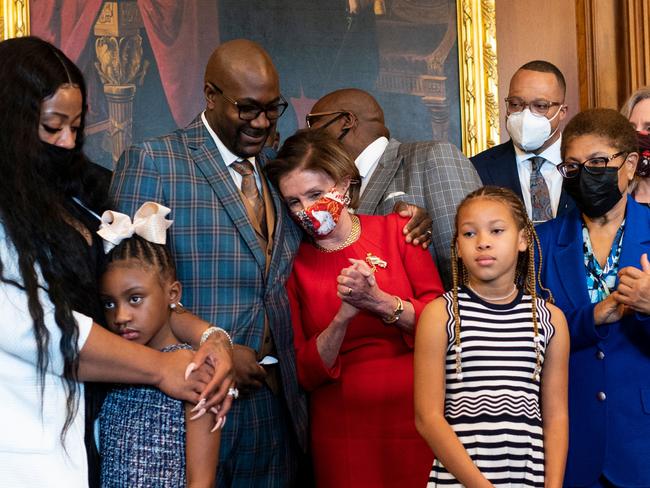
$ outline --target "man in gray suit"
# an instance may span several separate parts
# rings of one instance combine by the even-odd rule
[[[307,125],[311,128],[325,130],[339,139],[355,162],[362,177],[359,213],[384,215],[399,210],[404,206],[403,202],[423,208],[427,211],[432,220],[431,234],[433,246],[431,250],[446,289],[451,287],[450,245],[454,229],[456,207],[467,194],[481,186],[480,178],[469,160],[452,143],[435,141],[403,143],[391,138],[385,125],[383,111],[375,99],[368,93],[357,89],[341,89],[325,95],[315,104],[307,118]]]

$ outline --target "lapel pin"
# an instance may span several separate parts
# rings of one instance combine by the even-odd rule
[[[388,267],[387,266],[387,262],[376,256],[371,253],[367,253],[365,260],[372,270],[374,273],[377,269],[377,267],[384,268]]]

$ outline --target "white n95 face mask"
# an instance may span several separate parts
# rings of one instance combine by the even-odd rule
[[[510,114],[507,118],[507,130],[514,144],[525,152],[530,152],[539,148],[550,138],[555,134],[559,127],[551,134],[551,126],[550,122],[560,113],[561,109],[550,119],[543,116],[533,114],[527,107],[524,110]]]

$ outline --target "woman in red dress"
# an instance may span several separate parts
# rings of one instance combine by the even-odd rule
[[[429,252],[406,242],[402,233],[406,220],[395,214],[384,216],[355,215],[347,210],[355,207],[359,196],[359,173],[353,162],[335,139],[317,131],[303,131],[287,139],[277,158],[266,166],[265,171],[280,190],[292,216],[309,237],[301,244],[287,285],[291,305],[299,383],[310,393],[311,443],[317,487],[425,487],[434,455],[415,430],[413,400],[413,336],[418,317],[424,306],[443,292],[441,281]]]

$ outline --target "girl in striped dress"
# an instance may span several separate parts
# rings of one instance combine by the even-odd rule
[[[561,310],[537,296],[534,254],[536,234],[520,199],[509,189],[484,187],[468,195],[459,205],[452,248],[453,289],[426,306],[418,323],[415,348],[415,400],[416,426],[436,455],[427,487],[446,486],[489,487],[561,487],[568,444],[567,373],[569,342],[566,322]]]

